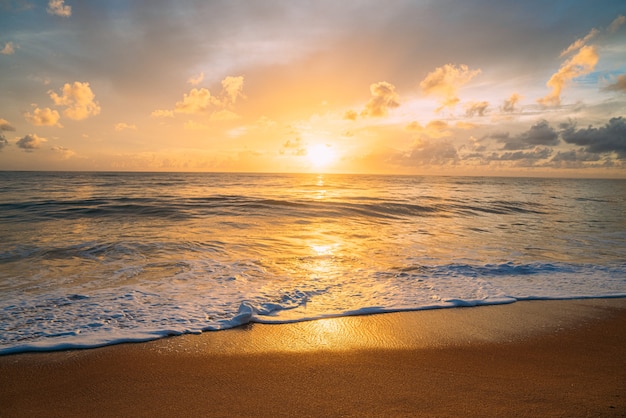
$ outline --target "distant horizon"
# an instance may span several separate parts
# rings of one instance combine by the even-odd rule
[[[626,181],[625,177],[593,176],[569,176],[564,173],[560,173],[557,175],[541,175],[541,173],[534,173],[514,175],[498,174],[451,174],[441,173],[437,174],[431,173],[414,174],[400,173],[367,173],[363,172],[359,173],[335,172],[274,172],[268,171],[264,172],[260,171],[157,171],[127,170],[123,171],[109,170],[8,170],[0,169],[0,173],[55,173],[100,174],[213,174],[268,175],[319,176],[370,176],[393,177],[458,177],[481,178],[534,179],[597,180],[617,180]]]
[[[350,2],[258,2],[247,0],[142,4],[121,2],[78,2],[74,0],[9,0],[0,6],[0,170],[162,172],[311,172],[414,175],[603,178],[626,178],[626,9],[620,0],[604,0],[601,6],[580,0],[547,3],[539,0],[493,2],[486,0],[424,2],[405,0]]]

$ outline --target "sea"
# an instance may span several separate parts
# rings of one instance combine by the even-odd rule
[[[0,172],[0,354],[95,347],[125,342],[151,340],[167,336],[223,330],[251,323],[283,323],[362,314],[513,303],[521,300],[626,297],[626,180],[586,179],[293,174],[19,172]]]

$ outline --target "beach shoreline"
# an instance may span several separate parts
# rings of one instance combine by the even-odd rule
[[[626,416],[626,298],[548,301],[524,301],[511,304],[345,317],[278,325],[254,324],[236,329],[166,338],[145,343],[124,344],[84,350],[0,355],[0,416],[479,416]]]

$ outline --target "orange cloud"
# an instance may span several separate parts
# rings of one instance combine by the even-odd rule
[[[236,113],[226,109],[222,109],[211,114],[210,119],[212,121],[227,121],[236,120],[241,118],[241,116],[237,114]]]
[[[480,126],[473,123],[461,121],[460,121],[455,124],[455,128],[467,130],[478,128],[476,127]]]
[[[587,74],[593,71],[599,59],[599,57],[595,46],[581,46],[577,54],[570,59],[563,63],[559,70],[549,79],[546,85],[552,88],[552,92],[537,101],[544,106],[558,106],[561,101],[561,92],[568,82],[576,77]]]
[[[238,97],[244,97],[243,93],[242,93],[244,81],[244,76],[227,76],[221,83],[227,99],[233,104],[235,103]]]
[[[115,131],[133,130],[137,130],[137,129],[136,125],[132,125],[122,122],[115,124],[114,127]]]
[[[565,50],[561,52],[560,57],[563,57],[574,51],[581,49],[585,45],[586,45],[588,41],[595,37],[599,32],[598,30],[594,28],[584,37],[575,41],[570,45]]]
[[[176,102],[174,112],[190,114],[206,112],[210,107],[221,105],[221,101],[217,98],[211,95],[208,89],[204,88],[199,89],[193,88],[188,94],[184,94],[182,101]]]
[[[484,116],[486,112],[489,105],[490,104],[486,101],[483,101],[479,102],[473,102],[469,103],[465,106],[466,110],[466,114],[468,117],[479,116]]]
[[[194,120],[189,120],[183,124],[183,129],[188,130],[205,130],[209,128],[207,125],[193,121]]]
[[[408,124],[406,127],[407,130],[415,132],[426,135],[432,138],[438,138],[448,136],[452,133],[449,130],[449,125],[447,122],[440,120],[434,120],[427,123],[425,127],[415,121]]]
[[[458,97],[458,89],[464,85],[477,75],[481,73],[480,69],[474,70],[470,70],[467,65],[456,66],[452,64],[448,64],[437,68],[432,72],[427,75],[420,85],[425,94],[429,95],[433,94],[443,98],[441,105],[436,111],[439,111],[446,107],[454,107],[460,100]]]
[[[33,112],[33,114],[27,113],[25,115],[26,120],[32,124],[36,126],[53,126],[62,127],[62,125],[58,122],[60,118],[58,111],[47,108],[42,109],[36,108]]]
[[[385,81],[370,84],[370,89],[372,97],[366,105],[364,110],[360,113],[363,116],[380,117],[387,116],[389,109],[400,107],[399,96],[395,90],[395,86]]]
[[[71,85],[67,82],[63,87],[61,96],[52,91],[48,92],[56,106],[67,106],[63,113],[67,117],[74,120],[81,120],[99,114],[101,109],[99,105],[95,100],[95,95],[92,91],[88,82],[75,82]]]
[[[151,117],[158,118],[173,118],[175,113],[171,110],[157,109],[158,110],[154,110],[151,114]]]
[[[502,110],[509,113],[513,112],[517,109],[515,107],[517,103],[521,100],[522,96],[516,93],[514,93],[508,98],[510,99],[505,100],[503,106],[502,105]]]
[[[344,114],[343,119],[355,121],[357,119],[358,115],[358,114],[356,111],[352,110],[347,110]]]

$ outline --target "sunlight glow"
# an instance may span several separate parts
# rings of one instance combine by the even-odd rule
[[[335,151],[330,145],[324,144],[316,144],[307,148],[307,157],[315,169],[325,168],[331,164],[336,160],[337,156]]]

